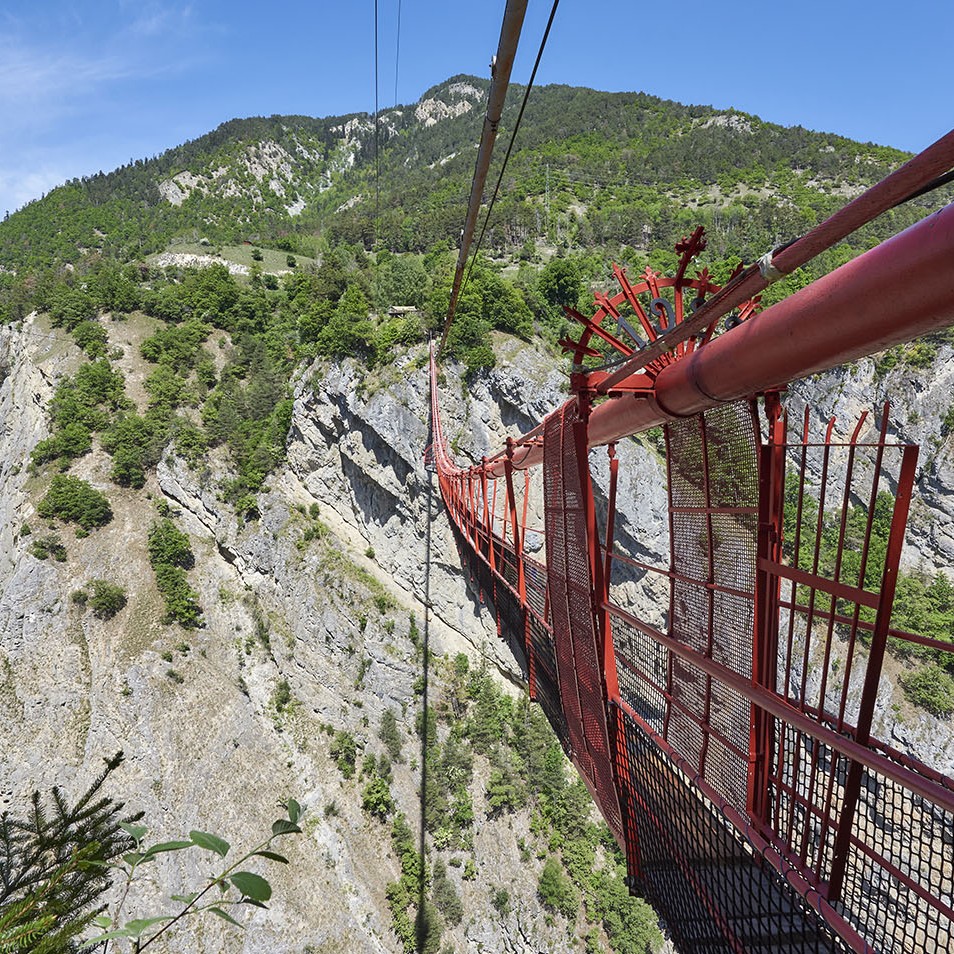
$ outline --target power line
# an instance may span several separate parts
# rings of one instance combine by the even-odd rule
[[[377,231],[379,215],[380,193],[379,139],[379,37],[378,0],[374,0],[374,149],[375,171],[375,225],[373,239],[377,242]]]
[[[380,272],[376,250],[378,242],[380,219],[380,138],[379,134],[380,120],[379,97],[379,31],[378,0],[374,0],[374,169],[375,193],[374,218],[372,232],[372,251],[374,255],[373,265],[374,285],[374,299],[373,306],[376,313],[379,305],[380,281]]]
[[[423,952],[426,933],[425,913],[426,881],[426,809],[428,790],[428,767],[430,724],[429,681],[429,628],[431,604],[430,599],[430,572],[432,563],[431,542],[431,530],[435,517],[432,507],[434,466],[425,464],[427,474],[425,550],[425,570],[423,607],[424,621],[422,651],[420,761],[421,772],[420,795],[419,847],[418,910],[415,925],[417,952]]]

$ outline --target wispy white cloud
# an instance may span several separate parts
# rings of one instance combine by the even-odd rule
[[[13,47],[8,43],[0,43],[0,107],[11,104],[18,105],[44,103],[61,103],[64,97],[71,99],[87,95],[106,83],[126,80],[141,70],[133,62],[125,62],[115,57],[84,57],[71,53],[35,48]]]
[[[40,28],[42,24],[0,19],[0,106],[48,105],[60,112],[65,102],[77,101],[96,93],[109,84],[156,77],[179,71],[193,59],[188,53],[194,25],[191,7],[180,3],[140,2],[135,4],[120,0],[118,15],[111,21],[100,19],[83,25],[80,11],[75,10],[74,30],[64,29],[64,22],[71,19],[72,3],[60,8],[56,31]],[[170,55],[170,44],[176,44],[174,57]]]
[[[193,7],[188,0],[114,0],[110,3],[84,3],[80,0],[47,0],[40,4],[0,4],[0,213],[14,210],[71,177],[110,167],[151,149],[157,151],[166,143],[142,134],[155,110],[168,121],[170,92],[184,78],[202,75],[220,47],[221,25],[200,6]]]
[[[167,34],[174,34],[189,26],[193,18],[192,6],[185,4],[170,4],[158,2],[145,3],[132,0],[120,0],[120,8],[131,13],[131,18],[123,29],[128,35],[145,38],[153,38]]]
[[[133,3],[123,2],[120,6],[132,12],[132,18],[124,29],[129,35],[151,39],[166,35],[181,34],[182,30],[189,28],[193,24],[192,7],[187,5],[158,3]]]

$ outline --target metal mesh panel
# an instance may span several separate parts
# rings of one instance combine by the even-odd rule
[[[854,815],[841,899],[833,904],[875,950],[900,954],[938,954],[950,951],[954,930],[954,815],[874,770],[863,769],[860,800]],[[823,884],[830,878],[837,827],[843,810],[846,784],[852,762],[805,734],[788,727],[778,737],[780,765],[785,773],[775,784],[775,830],[797,860]]]
[[[703,432],[701,426],[701,418],[698,417],[667,426],[669,485],[673,506],[692,507],[704,507],[706,503],[705,482],[705,468],[703,452]]]
[[[524,679],[528,678],[528,664],[526,656],[525,637],[526,613],[516,593],[503,583],[499,583],[495,586],[492,599],[496,613],[499,634],[505,639],[511,652],[517,661]]]
[[[546,418],[544,440],[544,491],[550,616],[552,625],[562,706],[572,754],[585,757],[585,744],[583,735],[582,714],[576,679],[571,633],[569,598],[567,582],[569,574],[566,555],[565,499],[562,446],[564,431],[564,422],[561,414],[557,413]]]
[[[710,592],[709,587],[678,579],[673,581],[673,610],[671,626],[671,632],[674,637],[702,653],[708,655],[711,627],[710,604]],[[677,558],[682,557],[677,552]]]
[[[787,702],[818,726],[817,730],[774,724],[772,763],[768,778],[771,809],[768,821],[780,845],[827,894],[833,905],[874,949],[905,954],[947,952],[954,948],[952,881],[954,874],[954,816],[950,796],[938,791],[933,802],[912,790],[915,780],[900,767],[937,782],[935,774],[909,759],[901,759],[870,738],[871,716],[877,702],[881,657],[875,653],[875,634],[892,612],[881,581],[898,561],[904,526],[894,498],[906,499],[915,478],[916,450],[885,443],[883,426],[881,440],[872,444],[797,444],[788,446],[783,557],[767,569],[779,583],[777,689]],[[837,751],[841,736],[863,742],[870,753],[864,765]],[[817,736],[832,729],[838,734],[823,742]]]
[[[671,666],[672,676],[670,692],[672,701],[664,735],[687,760],[699,770],[703,769],[702,756],[705,739],[704,729],[708,688],[708,680],[704,673],[687,661],[673,655]]]
[[[703,417],[706,440],[707,471],[710,506],[722,508],[748,508],[758,499],[758,471],[754,464],[755,429],[750,407],[746,401],[710,409]]]
[[[711,514],[715,582],[725,588],[713,592],[713,630],[719,637],[714,642],[711,656],[741,675],[750,676],[752,671],[753,592],[755,583],[757,528],[757,516],[751,513]]]
[[[773,787],[773,828],[793,858],[797,858],[802,867],[812,872],[820,882],[829,876],[833,841],[831,828],[842,808],[842,796],[848,763],[828,746],[786,724],[777,732],[776,752],[779,775]]]
[[[529,619],[530,640],[533,654],[536,700],[541,706],[564,748],[569,748],[569,735],[561,704],[555,650],[552,631],[531,613]]]
[[[571,738],[575,729],[565,700],[579,706],[581,745],[574,744],[574,757],[592,791],[609,826],[619,838],[622,834],[606,717],[602,665],[597,640],[592,598],[594,582],[591,574],[587,512],[589,490],[585,441],[581,452],[573,430],[579,419],[576,405],[569,405],[549,417],[545,427],[544,478],[547,508],[557,505],[556,492],[561,492],[562,533],[550,534],[551,514],[560,527],[560,515],[547,509],[547,555],[553,625],[557,648],[561,692]],[[568,642],[567,650],[563,646],[564,632]]]
[[[621,805],[625,828],[639,848],[630,852],[630,868],[637,873],[636,884],[660,911],[681,954],[715,954],[740,951],[785,954],[817,954],[849,950],[793,887],[747,843],[741,840],[719,810],[694,789],[693,783],[632,719],[614,707],[617,730],[621,735],[625,752],[621,764]]]
[[[475,551],[456,525],[452,524],[458,548],[470,572],[470,580],[478,598],[488,603],[497,621],[498,633],[506,642],[518,665],[524,678],[528,677],[528,664],[524,636],[524,625],[525,613],[516,594],[490,568],[489,564]]]
[[[658,642],[638,629],[622,617],[613,616],[613,630],[620,695],[624,703],[659,734],[663,733],[667,702],[664,694],[667,686],[670,653]]]
[[[667,427],[672,561],[672,612],[670,636],[745,678],[751,678],[757,531],[758,480],[756,437],[749,405],[742,403],[717,409]],[[746,809],[750,704],[735,688],[705,675],[697,666],[672,658],[671,711],[662,735],[738,810]]]
[[[876,772],[865,769],[849,854],[842,900],[836,906],[852,919],[865,925],[865,935],[875,948],[884,952],[940,954],[954,948],[954,815]]]
[[[525,581],[527,604],[542,620],[546,617],[546,587],[547,583],[546,572],[546,567],[536,561],[525,557]]]

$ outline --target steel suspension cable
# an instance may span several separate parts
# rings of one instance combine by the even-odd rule
[[[469,267],[461,288],[461,295],[466,287],[478,256],[501,185],[516,139],[548,38],[560,0],[554,0],[550,13],[524,95],[492,196],[486,212],[481,230],[474,248]]]
[[[415,932],[418,951],[423,951],[426,934],[425,903],[427,882],[426,875],[426,809],[428,778],[427,767],[428,763],[429,731],[430,714],[429,709],[429,644],[431,543],[433,485],[434,468],[427,462],[425,466],[427,477],[425,545],[424,609],[422,649],[421,735],[420,764],[421,768],[419,844],[418,910],[415,922]],[[432,424],[430,439],[433,447],[434,433]]]
[[[393,99],[395,107],[398,102],[398,84],[400,53],[400,39],[401,17],[401,0],[398,0],[397,11],[396,42],[395,65],[394,96]]]
[[[376,314],[379,307],[380,287],[380,271],[378,263],[376,248],[378,242],[380,213],[380,182],[379,103],[379,21],[378,0],[374,0],[374,155],[374,208],[371,238],[372,251],[374,255],[373,264],[373,308]]]
[[[379,140],[379,34],[378,11],[378,0],[374,0],[374,155],[375,177],[375,216],[373,241],[377,242],[377,231],[379,212],[380,193]]]
[[[498,127],[504,104],[519,38],[527,6],[527,0],[507,0],[498,46],[497,54],[491,64],[491,85],[488,97],[488,103],[472,182],[472,186],[451,295],[442,335],[437,351],[438,355],[443,351],[458,302],[463,274],[475,228]]]

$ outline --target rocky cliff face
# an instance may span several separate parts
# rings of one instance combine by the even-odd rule
[[[6,369],[0,396],[0,535],[0,709],[3,713],[1,805],[15,809],[34,787],[78,793],[101,768],[101,757],[123,748],[127,759],[112,780],[112,793],[144,812],[156,838],[176,837],[194,828],[218,832],[240,847],[268,829],[278,800],[295,796],[306,808],[306,835],[286,845],[292,864],[270,874],[277,891],[268,911],[256,912],[243,934],[217,923],[199,923],[171,937],[166,951],[398,951],[384,889],[400,873],[387,826],[362,812],[359,782],[344,780],[330,755],[331,731],[349,731],[368,754],[379,752],[378,728],[385,708],[394,709],[406,748],[413,750],[420,657],[408,633],[423,618],[424,526],[429,487],[421,459],[426,442],[427,374],[420,354],[409,356],[377,378],[361,377],[352,366],[307,369],[297,384],[287,463],[260,498],[261,518],[244,525],[216,495],[223,465],[214,458],[197,471],[167,456],[142,491],[123,491],[109,482],[109,458],[97,451],[75,463],[71,471],[108,492],[115,516],[109,526],[77,539],[69,528],[50,529],[35,511],[50,476],[29,474],[29,450],[48,434],[44,409],[60,376],[73,371],[81,358],[71,343],[32,318],[20,328],[0,328],[0,366]],[[566,925],[544,911],[535,895],[538,862],[523,863],[516,840],[530,831],[526,812],[501,821],[485,820],[479,801],[475,880],[449,869],[465,905],[466,920],[446,937],[457,950],[558,951],[570,949]],[[439,519],[432,536],[431,651],[485,657],[506,680],[514,669],[487,618],[468,595],[449,528]],[[499,412],[528,421],[559,400],[552,372],[527,354],[514,371],[497,372],[466,394],[456,379],[448,382],[448,403],[479,455],[506,432]],[[146,551],[146,532],[162,503],[190,538],[197,565],[190,577],[204,612],[205,628],[188,632],[166,624]],[[161,862],[155,882],[125,913],[129,918],[163,910],[161,896],[199,884],[210,871],[206,859],[182,857]],[[96,577],[126,586],[130,602],[113,620],[99,621],[70,599],[70,593]],[[110,341],[135,393],[139,331],[131,323],[110,323]],[[412,821],[417,817],[417,760],[394,766],[394,798]],[[68,554],[65,562],[39,560],[28,551],[32,539],[58,532]],[[512,899],[505,913],[490,906],[491,891],[505,883]],[[291,699],[281,705],[276,690],[285,682]]]
[[[261,519],[243,524],[215,492],[225,465],[214,456],[198,471],[168,455],[140,493],[111,485],[108,458],[95,451],[74,465],[74,472],[109,492],[115,515],[112,524],[81,539],[68,530],[49,530],[35,509],[50,477],[29,473],[29,450],[47,434],[45,408],[57,380],[80,360],[75,348],[32,317],[21,326],[0,328],[0,704],[2,717],[0,807],[16,807],[33,787],[78,792],[99,771],[100,758],[122,748],[128,757],[111,784],[130,806],[144,810],[157,838],[174,837],[195,828],[219,832],[237,845],[248,844],[272,821],[276,801],[294,796],[307,808],[306,834],[287,846],[293,864],[272,874],[277,896],[268,911],[256,911],[244,933],[206,922],[169,936],[168,952],[397,951],[384,889],[399,873],[386,826],[362,813],[358,782],[343,779],[330,754],[331,731],[348,730],[370,754],[381,751],[376,729],[386,708],[394,709],[406,746],[413,749],[420,658],[410,631],[423,618],[424,532],[430,490],[421,460],[427,437],[427,375],[422,352],[409,354],[387,369],[365,376],[353,364],[305,369],[297,383],[287,462],[260,498]],[[880,381],[871,362],[797,386],[792,397],[850,420],[890,385],[901,397],[893,412],[902,436],[923,440],[928,450],[906,558],[931,569],[948,569],[954,544],[954,462],[939,425],[950,399],[954,359],[945,351],[930,385],[902,372]],[[465,919],[445,937],[457,951],[565,951],[577,944],[562,917],[548,915],[535,895],[540,859],[522,860],[517,841],[530,837],[527,813],[489,821],[477,796],[476,880],[450,869],[465,906]],[[561,378],[550,360],[510,340],[500,340],[498,368],[467,388],[450,375],[441,398],[457,457],[475,460],[561,402]],[[432,650],[486,658],[504,679],[513,679],[512,662],[467,589],[446,519],[434,522],[431,566]],[[190,537],[198,565],[190,577],[204,612],[206,627],[188,633],[166,625],[146,551],[146,532],[162,502]],[[658,559],[664,540],[665,482],[659,459],[635,441],[622,442],[621,541],[641,559]],[[897,723],[898,695],[886,678],[881,730],[948,772],[954,771],[954,741],[935,718],[905,710]],[[208,874],[205,859],[181,857],[160,862],[156,882],[126,913],[131,917],[161,911],[160,894],[189,889]],[[70,592],[97,577],[127,586],[130,604],[111,621],[97,620],[70,599]],[[110,341],[130,381],[136,381],[136,328],[110,322]],[[416,760],[393,766],[398,805],[413,819],[417,794]],[[58,531],[68,552],[65,562],[40,561],[29,552],[31,536]],[[630,597],[648,609],[660,594],[633,581]],[[494,887],[508,887],[512,902],[504,912],[489,903]],[[597,484],[605,488],[605,463],[597,459]]]

